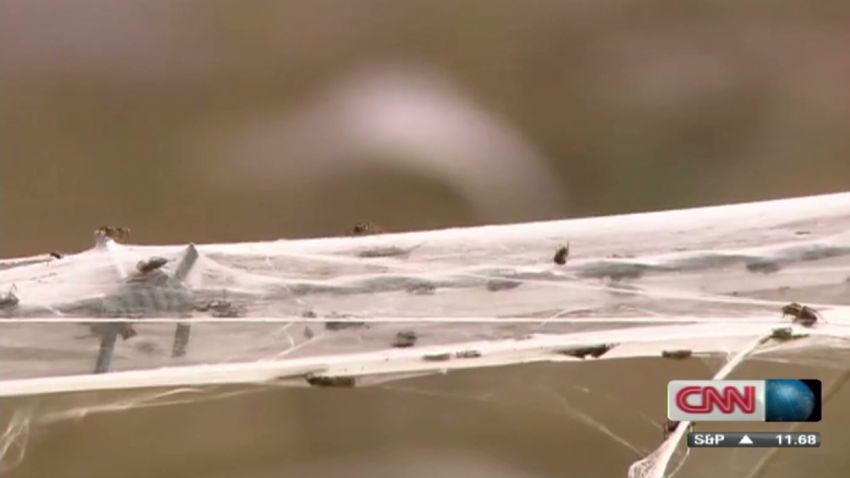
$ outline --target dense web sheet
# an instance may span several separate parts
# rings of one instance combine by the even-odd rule
[[[102,240],[91,250],[59,258],[44,255],[0,262],[0,398],[93,391],[137,390],[133,395],[81,412],[73,407],[20,412],[9,420],[0,451],[8,468],[29,427],[88,413],[203,399],[213,385],[262,384],[277,386],[387,386],[404,378],[455,370],[540,362],[583,362],[648,357],[699,360],[717,356],[726,365],[713,373],[727,376],[745,361],[801,364],[841,374],[845,366],[834,358],[847,350],[850,256],[850,193],[815,197],[634,215],[357,237],[213,245],[137,246]],[[687,424],[682,424],[658,449],[628,471],[633,478],[661,477],[673,470]],[[816,308],[823,318],[811,328],[794,323],[780,311],[792,300]],[[570,244],[566,265],[552,260],[559,247]],[[593,426],[605,430],[604,418],[595,417]],[[168,261],[160,268],[153,266],[160,257]]]

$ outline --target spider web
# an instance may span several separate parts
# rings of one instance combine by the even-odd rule
[[[791,363],[839,374],[846,368],[836,357],[847,351],[850,250],[850,193],[824,196],[643,214],[372,236],[230,244],[143,246],[100,240],[93,249],[60,258],[45,255],[0,261],[0,396],[9,399],[78,393],[132,391],[132,397],[106,401],[94,406],[25,410],[8,419],[0,450],[7,469],[23,460],[28,429],[89,414],[215,398],[246,391],[220,388],[237,385],[397,387],[418,377],[448,372],[553,362],[576,367],[598,361],[669,357],[725,364],[712,375],[724,378],[748,362]],[[629,478],[662,478],[686,462],[680,443],[688,424],[681,424],[672,435],[628,470]],[[605,417],[594,417],[566,403],[571,416],[634,452],[639,449],[605,425]],[[812,328],[796,325],[780,311],[792,300],[817,309],[823,319]],[[570,254],[564,266],[552,261],[557,249],[569,243]],[[143,273],[141,263],[162,257],[167,261],[162,268]]]

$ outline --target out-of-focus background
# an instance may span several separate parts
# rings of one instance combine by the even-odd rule
[[[850,167],[850,2],[622,0],[320,1],[0,0],[0,257],[89,247],[93,228],[105,224],[130,226],[134,242],[234,241],[344,234],[357,221],[372,221],[394,230],[558,218],[709,204],[846,190]]]

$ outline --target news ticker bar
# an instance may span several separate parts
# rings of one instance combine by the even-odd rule
[[[818,448],[821,444],[821,437],[819,432],[788,432],[784,433],[768,432],[689,432],[687,438],[688,447],[695,448],[759,448],[768,447],[791,448]]]

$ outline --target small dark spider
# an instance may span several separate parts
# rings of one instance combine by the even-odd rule
[[[759,273],[768,274],[776,272],[780,270],[781,266],[775,262],[767,261],[757,261],[746,264],[746,269],[751,272],[755,272]]]
[[[358,235],[356,236],[365,235],[380,234],[384,232],[382,228],[370,222],[362,222],[355,224],[351,230],[352,235]]]
[[[598,344],[600,345],[595,345],[570,349],[560,351],[561,354],[583,359],[584,359],[588,356],[595,358],[599,358],[617,345],[615,344]]]
[[[397,333],[396,337],[392,345],[398,348],[405,348],[413,346],[416,342],[418,338],[417,334],[413,331],[402,331]]]
[[[560,247],[556,252],[553,259],[556,264],[561,265],[565,265],[569,256],[570,246],[568,242],[567,244]]]
[[[793,331],[791,327],[785,327],[783,328],[777,328],[772,331],[770,338],[779,342],[784,342],[797,339],[804,338],[808,336],[807,334],[793,334]]]
[[[783,316],[789,315],[794,317],[793,322],[798,323],[806,327],[810,327],[812,326],[821,319],[820,314],[813,308],[795,302],[782,307]]]
[[[138,272],[142,274],[146,274],[158,269],[162,268],[168,261],[167,259],[160,257],[151,257],[150,259],[146,260],[139,261],[137,264],[137,268]]]
[[[212,317],[219,318],[231,318],[240,317],[242,314],[242,309],[228,300],[223,299],[221,300],[215,300],[194,306],[194,310],[201,312],[209,312]]]
[[[315,387],[338,387],[347,388],[356,386],[356,381],[355,377],[347,376],[329,376],[309,374],[305,376],[305,378],[308,384]]]
[[[675,350],[663,350],[661,355],[664,358],[681,360],[682,359],[686,359],[691,357],[693,352],[689,349],[679,349]]]

